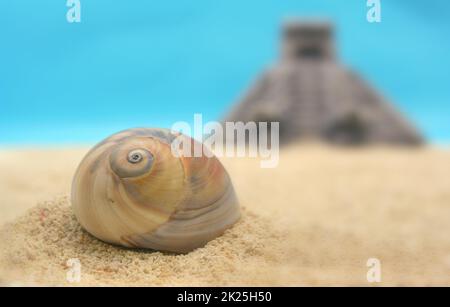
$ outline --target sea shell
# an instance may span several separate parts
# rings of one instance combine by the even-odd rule
[[[188,157],[184,156],[178,157],[172,153],[171,144],[174,139],[182,137],[195,144],[194,140],[166,129],[137,128],[123,131],[109,137],[94,147],[84,158],[78,168],[73,180],[71,200],[75,214],[82,227],[94,236],[106,242],[133,248],[147,248],[157,250],[184,253],[200,247],[221,234],[238,220],[240,216],[239,205],[229,176],[219,160],[214,156]]]

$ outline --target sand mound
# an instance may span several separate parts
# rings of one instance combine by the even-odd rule
[[[240,222],[222,236],[212,241],[205,246],[185,255],[168,254],[143,250],[132,250],[109,245],[98,240],[82,230],[71,210],[67,196],[39,204],[14,222],[3,227],[0,232],[0,240],[8,243],[0,253],[0,275],[5,280],[1,282],[10,284],[13,280],[18,280],[22,283],[33,283],[57,285],[66,283],[67,259],[78,258],[81,263],[81,284],[154,285],[199,285],[274,284],[276,276],[271,268],[279,253],[275,247],[281,242],[282,235],[272,230],[269,221],[258,216],[243,208],[243,217]]]

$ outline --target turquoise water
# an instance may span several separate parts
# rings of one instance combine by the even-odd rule
[[[437,143],[450,143],[450,41],[450,1],[418,1],[382,0],[382,23],[372,24],[366,22],[366,0],[285,0],[157,1],[141,0],[127,1],[81,0],[81,23],[70,24],[66,20],[66,0],[1,0],[0,5],[0,109],[0,145],[35,144],[73,144],[94,142],[121,129],[138,126],[155,126],[170,127],[174,121],[193,121],[193,113],[202,113],[205,121],[216,119],[223,115],[261,71],[277,59],[279,25],[285,16],[314,16],[327,17],[335,22],[338,28],[339,52],[343,62],[360,72],[412,119],[428,138]]]

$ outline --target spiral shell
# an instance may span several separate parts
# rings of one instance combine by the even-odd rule
[[[84,158],[78,168],[73,180],[71,200],[75,214],[82,227],[97,238],[110,243],[130,247],[184,253],[202,246],[212,239],[220,235],[240,218],[239,205],[230,178],[219,160],[215,156],[188,157],[184,156],[178,157],[172,153],[171,144],[176,137],[188,138],[193,145],[197,142],[185,136],[173,133],[169,130],[161,129],[140,128],[126,130],[113,135],[96,145]]]

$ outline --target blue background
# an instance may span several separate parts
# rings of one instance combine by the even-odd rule
[[[139,126],[157,126],[170,127],[173,122],[181,120],[192,121],[194,112],[203,113],[204,121],[219,119],[240,96],[263,69],[277,60],[279,27],[284,17],[295,16],[327,17],[337,25],[338,50],[342,61],[361,73],[413,120],[429,140],[438,143],[450,143],[450,41],[450,1],[441,0],[421,1],[382,0],[382,23],[372,25],[366,21],[366,0],[219,0],[159,1],[139,0],[127,1],[81,0],[81,23],[70,24],[66,20],[66,0],[0,0],[0,145],[32,144],[71,144],[95,142],[112,133],[125,128]]]

